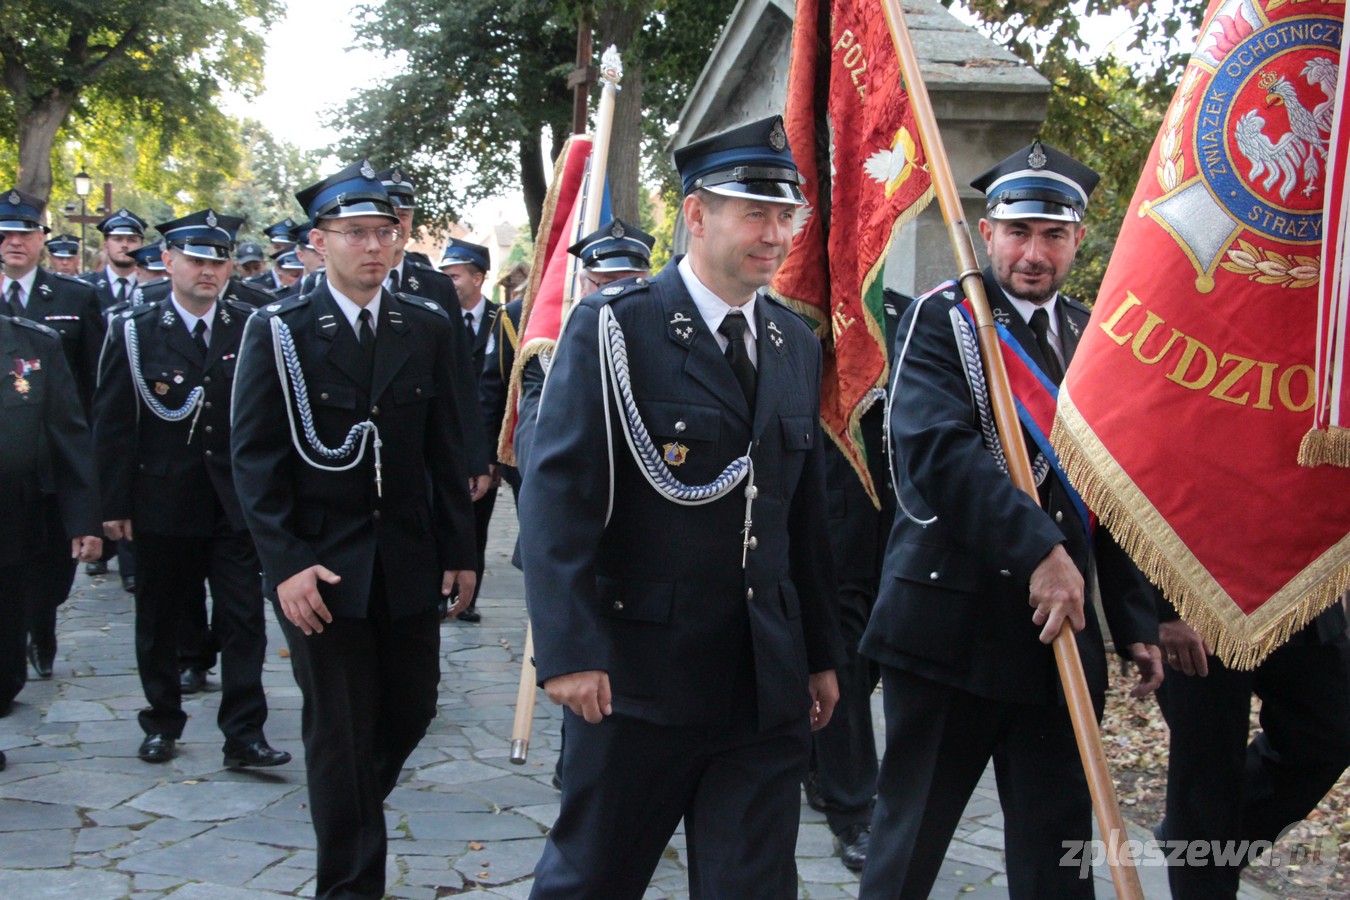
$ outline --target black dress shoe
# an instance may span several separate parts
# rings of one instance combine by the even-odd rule
[[[206,686],[206,673],[199,669],[189,667],[180,673],[180,692],[185,695],[198,693],[204,690]]]
[[[52,677],[52,667],[53,661],[51,657],[41,652],[36,644],[30,643],[28,647],[28,658],[37,676],[44,679]]]
[[[827,804],[823,797],[816,773],[812,771],[808,775],[804,785],[804,791],[808,806],[818,812],[827,812]]]
[[[292,758],[290,753],[273,748],[264,740],[259,740],[248,745],[240,751],[226,750],[224,756],[224,765],[229,768],[248,767],[267,767],[280,765],[290,762]]]
[[[104,561],[97,561],[86,564],[85,570],[86,574],[92,576],[105,575],[109,572],[108,564]]]
[[[461,621],[471,623],[479,623],[481,620],[481,615],[474,606],[470,606],[458,614],[457,618]]]
[[[138,755],[141,760],[151,763],[161,763],[169,761],[174,755],[175,740],[162,734],[149,734],[143,741],[138,750]]]
[[[856,823],[845,828],[837,837],[840,846],[839,856],[844,866],[853,872],[859,872],[863,869],[870,845],[870,824]]]
[[[128,593],[134,593],[136,589],[136,581],[135,576],[126,576],[121,579],[123,590]]]

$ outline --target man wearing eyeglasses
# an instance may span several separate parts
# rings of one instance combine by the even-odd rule
[[[244,513],[259,549],[264,575],[290,648],[293,671],[304,698],[302,721],[311,814],[317,838],[317,898],[383,896],[386,849],[383,803],[436,712],[441,637],[435,597],[458,591],[457,613],[473,595],[476,552],[463,437],[456,405],[453,322],[439,304],[383,289],[401,233],[387,193],[369,163],[362,161],[295,195],[315,223],[309,239],[327,257],[327,277],[312,291],[264,306],[248,323],[236,377],[237,396],[250,398],[233,409],[233,465]]]

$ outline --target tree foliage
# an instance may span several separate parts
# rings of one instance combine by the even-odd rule
[[[213,136],[225,121],[212,104],[224,86],[252,93],[260,84],[265,46],[263,35],[283,10],[283,0],[9,0],[0,7],[0,71],[6,90],[0,98],[0,129],[17,137],[19,187],[46,198],[53,187],[52,152],[58,133],[73,122],[77,133],[113,120],[123,122],[124,132],[148,135],[162,151],[182,141],[210,153]]]
[[[1201,22],[1208,0],[1139,0],[1123,4],[1120,0],[966,0],[965,6],[983,21],[986,33],[1034,67],[1053,85],[1041,138],[1089,165],[1103,175],[1088,214],[1089,231],[1065,290],[1089,302],[1094,299],[1122,221],[1159,126],[1192,49],[1188,42]],[[1087,57],[1087,41],[1083,34],[1083,18],[1107,14],[1126,9],[1130,22],[1108,53],[1095,59]]]
[[[571,129],[572,99],[566,76],[574,69],[578,22],[583,14],[594,24],[596,55],[611,41],[622,51],[624,73],[611,148],[611,188],[617,212],[639,217],[638,181],[652,172],[642,164],[660,152],[689,88],[702,69],[735,0],[570,0],[387,0],[360,11],[367,25],[362,44],[401,62],[400,73],[356,95],[339,114],[339,125],[349,136],[336,149],[345,159],[366,156],[382,164],[399,162],[414,176],[419,188],[419,228],[440,230],[475,200],[520,187],[525,196],[532,229],[536,229],[554,158]]]

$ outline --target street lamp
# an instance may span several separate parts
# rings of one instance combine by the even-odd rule
[[[77,195],[80,199],[82,220],[87,218],[86,211],[86,199],[92,189],[92,180],[88,173],[82,170],[74,176],[74,188]],[[88,264],[84,255],[86,247],[86,221],[81,221],[80,259],[82,268]]]

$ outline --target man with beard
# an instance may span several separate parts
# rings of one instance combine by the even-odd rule
[[[138,284],[135,259],[133,253],[144,244],[145,220],[124,208],[103,218],[95,227],[104,235],[103,251],[108,263],[104,269],[79,276],[98,290],[100,309],[105,313],[113,306],[131,301]]]
[[[1036,456],[1040,502],[1015,488],[986,439],[984,377],[969,374],[961,347],[974,338],[959,286],[949,282],[912,304],[901,320],[891,394],[890,439],[898,510],[886,550],[881,587],[859,650],[881,665],[887,733],[860,896],[869,900],[928,897],[963,809],[992,757],[1002,802],[1010,894],[1014,898],[1091,898],[1092,878],[1060,864],[1065,841],[1091,839],[1091,803],[1068,713],[1062,702],[1052,642],[1064,623],[1071,624],[1100,715],[1108,673],[1100,624],[1084,602],[1085,574],[1094,560],[1115,645],[1140,665],[1139,697],[1162,681],[1153,588],[1102,527],[1092,531],[1086,510],[1052,457]],[[1060,294],[1085,232],[1082,219],[1098,175],[1067,155],[1036,141],[972,181],[987,197],[987,214],[978,224],[991,262],[982,279],[1003,342],[1021,351],[1040,374],[1032,400],[1052,400],[1088,319],[1088,309]]]

